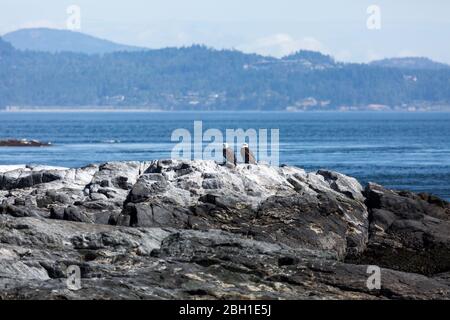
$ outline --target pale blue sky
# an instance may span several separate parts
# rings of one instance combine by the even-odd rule
[[[217,48],[234,48],[246,51],[279,56],[301,49],[312,49],[331,54],[340,60],[364,62],[385,57],[408,56],[426,56],[439,61],[450,63],[450,0],[349,0],[331,1],[317,0],[313,1],[287,0],[129,0],[0,0],[0,34],[26,27],[44,27],[65,28],[67,18],[66,7],[75,4],[81,8],[81,32],[122,43],[153,48],[188,45],[200,43]],[[368,5],[379,5],[381,12],[381,30],[368,30],[366,26]]]

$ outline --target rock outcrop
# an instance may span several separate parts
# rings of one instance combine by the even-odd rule
[[[366,189],[367,201],[370,212],[370,236],[367,248],[357,261],[361,263],[377,264],[381,266],[407,272],[413,272],[431,275],[450,271],[450,204],[436,197],[426,194],[414,194],[410,192],[398,192],[387,190],[381,186],[374,184],[369,184]]]
[[[208,161],[119,162],[74,169],[33,166],[0,167],[0,299],[57,299],[61,298],[104,299],[122,298],[127,299],[197,299],[206,298],[229,299],[446,299],[450,299],[449,203],[429,195],[390,191],[372,183],[365,189],[354,179],[338,173],[322,170],[312,174],[295,167],[272,167],[261,165],[222,166]],[[82,289],[77,291],[67,290],[67,268],[73,265],[81,268]],[[381,289],[370,289],[367,285],[369,265],[381,266]]]
[[[43,142],[36,140],[32,140],[20,139],[22,140],[14,139],[10,139],[8,140],[0,140],[0,147],[47,147],[52,145],[51,143],[47,142]]]

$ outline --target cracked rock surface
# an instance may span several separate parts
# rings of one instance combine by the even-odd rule
[[[356,179],[334,172],[323,170],[311,174],[294,167],[272,167],[261,165],[224,166],[208,161],[165,161],[145,162],[116,162],[73,169],[39,166],[0,166],[0,299],[334,299],[450,299],[450,204],[430,195],[388,190],[373,183],[363,188]],[[67,284],[67,270],[69,266],[78,266],[81,271],[81,290],[69,290]],[[369,265],[381,266],[381,289],[370,290],[367,285]]]

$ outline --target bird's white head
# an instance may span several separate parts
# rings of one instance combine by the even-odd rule
[[[229,147],[228,143],[224,143],[223,146],[224,149],[228,149]]]
[[[249,148],[249,145],[246,143],[244,143],[242,147],[245,148]]]

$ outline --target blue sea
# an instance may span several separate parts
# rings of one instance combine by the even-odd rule
[[[280,130],[280,162],[301,167],[311,171],[323,168],[337,171],[356,177],[363,183],[373,181],[391,188],[433,193],[446,199],[450,199],[450,113],[258,113],[254,112],[244,113],[219,112],[203,113],[190,112],[176,113],[136,112],[112,113],[96,112],[76,113],[4,113],[0,114],[0,139],[11,138],[25,138],[52,142],[55,146],[48,148],[0,148],[0,164],[44,164],[71,167],[116,160],[147,160],[170,158],[170,152],[175,143],[171,141],[172,130],[179,128],[185,128],[192,131],[194,121],[202,119],[204,130],[214,127],[223,131],[227,129],[272,128]]]

